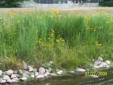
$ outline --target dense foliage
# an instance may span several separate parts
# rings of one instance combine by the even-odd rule
[[[24,0],[0,0],[0,7],[17,7],[19,3],[20,2]]]
[[[113,5],[113,0],[104,0],[100,2],[100,5],[104,6],[108,6],[112,7]]]
[[[100,55],[103,55],[104,60],[105,59],[112,59],[113,57],[113,29],[113,19],[108,13],[104,12],[102,14],[97,12],[95,15],[90,15],[90,14],[86,16],[78,15],[72,15],[62,14],[58,11],[52,10],[51,12],[41,13],[33,12],[30,9],[30,13],[18,14],[14,13],[16,12],[11,12],[7,15],[9,16],[4,16],[0,18],[0,67],[3,68],[7,68],[22,67],[21,63],[23,60],[27,62],[36,66],[41,65],[43,64],[47,66],[49,61],[53,61],[53,67],[62,68],[76,68],[76,66],[82,66],[87,65],[95,59]]]

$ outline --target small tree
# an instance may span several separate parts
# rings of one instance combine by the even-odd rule
[[[102,0],[100,3],[101,6],[111,6],[109,7],[113,6],[113,0]]]
[[[20,2],[24,0],[0,0],[0,7],[17,7],[19,3]]]

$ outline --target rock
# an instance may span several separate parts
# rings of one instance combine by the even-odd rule
[[[103,62],[99,65],[95,65],[94,68],[110,68],[110,65],[106,64],[108,63]]]
[[[8,78],[7,83],[13,83],[13,82],[10,78],[9,80]]]
[[[6,83],[6,80],[2,79],[0,79],[0,83],[2,84]]]
[[[102,62],[100,66],[100,67],[105,68],[109,68],[110,66],[104,62]]]
[[[74,74],[76,72],[74,71],[69,71],[69,73]]]
[[[32,66],[28,66],[28,70],[29,72],[33,72],[34,70]]]
[[[17,74],[12,74],[11,76],[12,80],[14,78],[16,78],[20,76]]]
[[[77,68],[76,71],[81,72],[85,72],[86,70],[82,68]]]
[[[90,75],[90,77],[95,78],[99,78],[99,76],[95,75]]]
[[[13,77],[12,82],[15,83],[19,82],[19,79],[18,78],[14,78]]]
[[[44,74],[46,72],[45,68],[41,67],[39,69],[39,74]]]
[[[52,65],[53,63],[53,61],[50,61],[49,64]]]
[[[28,67],[27,63],[23,61],[23,66],[25,70],[29,68]]]
[[[58,75],[54,73],[50,73],[51,76],[56,76]]]
[[[59,75],[63,74],[63,70],[58,70],[57,73]]]
[[[15,69],[14,74],[17,74],[19,72],[16,70]]]
[[[7,75],[3,75],[3,80],[9,80],[11,78]]]
[[[46,69],[46,73],[47,72],[51,73],[52,72],[52,68],[48,68],[50,69]]]
[[[13,74],[13,70],[9,70],[5,72],[5,74],[10,76],[11,75]]]
[[[94,62],[94,66],[98,66],[99,65],[103,62],[103,59],[100,55],[97,60]]]
[[[30,72],[25,70],[24,69],[23,74],[31,75],[30,74]]]
[[[34,73],[35,77],[39,75],[39,74],[40,73],[36,72]]]
[[[2,70],[0,70],[0,77],[3,73]]]
[[[31,74],[31,78],[35,78],[35,75],[33,74]]]
[[[23,75],[25,77],[29,77],[30,73],[26,72],[24,72]]]
[[[110,65],[112,63],[108,60],[107,60],[104,62],[108,65]]]
[[[47,77],[51,74],[48,72],[47,72],[43,75],[46,77]]]
[[[96,66],[98,65],[94,65],[94,68],[101,68],[100,65]]]
[[[34,67],[33,72],[37,72],[37,69],[35,68]]]
[[[27,77],[23,76],[25,77],[23,77],[19,79],[23,81],[27,80]]]
[[[44,75],[39,75],[35,78],[40,79],[41,79],[45,77]]]
[[[23,74],[23,70],[19,69],[19,73],[22,74]]]

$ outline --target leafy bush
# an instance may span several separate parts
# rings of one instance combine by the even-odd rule
[[[102,0],[104,1],[100,2],[100,5],[103,6],[108,6],[112,7],[113,5],[113,0]]]
[[[20,2],[24,0],[0,0],[0,7],[17,7],[19,3]]]

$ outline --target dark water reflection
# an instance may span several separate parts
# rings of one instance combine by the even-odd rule
[[[43,81],[36,81],[22,82],[19,84],[14,84],[17,85],[113,85],[113,69],[108,69],[110,70],[106,70],[103,72],[107,71],[108,73],[108,75],[104,77],[100,77],[95,79],[96,78],[86,77],[85,78],[84,74],[73,74],[60,77],[54,78],[50,78]]]

